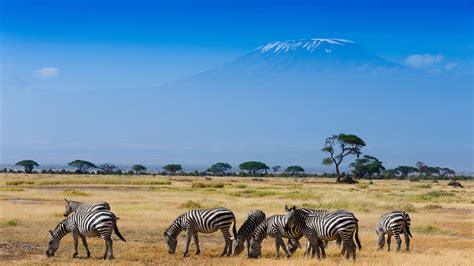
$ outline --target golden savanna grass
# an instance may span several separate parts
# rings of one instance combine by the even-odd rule
[[[73,259],[72,236],[66,236],[54,258],[46,258],[45,253],[49,230],[54,228],[62,219],[65,197],[87,202],[105,200],[111,204],[112,209],[120,218],[118,225],[127,242],[123,242],[114,237],[114,264],[231,265],[355,265],[474,265],[474,182],[463,182],[464,188],[452,188],[447,186],[447,181],[434,182],[384,181],[363,182],[353,185],[335,185],[333,179],[318,179],[266,178],[262,181],[253,181],[249,178],[233,177],[212,178],[210,182],[203,178],[147,176],[28,175],[14,174],[0,174],[0,262],[16,264],[97,264],[110,263],[98,259],[104,253],[104,242],[99,239],[88,239],[93,258],[85,259],[85,252],[80,242],[79,258]],[[162,232],[180,214],[191,208],[227,207],[236,213],[238,227],[251,209],[263,209],[268,216],[284,212],[285,204],[334,210],[343,209],[351,211],[358,217],[363,248],[357,255],[357,263],[338,256],[340,249],[331,244],[327,250],[328,257],[321,261],[303,258],[303,250],[298,250],[293,257],[275,260],[274,255],[274,240],[268,237],[263,244],[263,258],[256,260],[248,260],[243,253],[240,257],[220,258],[223,247],[223,239],[220,231],[210,235],[200,234],[201,255],[194,255],[195,247],[191,242],[191,258],[181,258],[184,247],[184,233],[180,234],[177,255],[168,255]],[[412,221],[412,248],[411,252],[376,251],[376,237],[374,229],[380,215],[388,210],[403,209],[410,213]],[[392,239],[392,248],[397,244]]]

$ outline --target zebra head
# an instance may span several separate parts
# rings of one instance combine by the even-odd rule
[[[174,254],[176,250],[178,241],[177,242],[177,237],[172,235],[170,232],[169,234],[167,229],[164,234],[168,248],[168,253],[170,254]]]
[[[66,217],[73,212],[74,212],[74,208],[77,203],[76,201],[68,200],[66,198],[64,199],[66,204],[65,206],[64,217]]]
[[[242,239],[238,238],[232,240],[232,253],[235,257],[236,256],[242,253],[244,249],[244,241]]]
[[[48,243],[48,248],[46,252],[47,257],[53,257],[56,251],[58,250],[59,246],[60,239],[57,236],[56,237],[50,229],[49,233],[50,235],[50,239]]]
[[[249,258],[257,259],[257,258],[261,257],[261,242],[257,241],[252,237],[250,241],[250,247],[248,257]]]
[[[287,249],[288,253],[293,254],[298,248],[302,248],[302,247],[298,239],[289,239]]]
[[[284,229],[287,231],[289,230],[296,225],[297,221],[296,206],[294,206],[290,208],[286,205],[285,204],[285,209],[287,212],[285,215],[285,219],[286,221]]]

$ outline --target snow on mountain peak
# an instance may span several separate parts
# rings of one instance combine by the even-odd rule
[[[354,42],[349,40],[344,39],[324,38],[314,38],[310,39],[295,40],[283,41],[279,41],[271,42],[265,45],[259,47],[255,50],[264,53],[279,53],[297,50],[298,49],[304,49],[310,52],[315,51],[320,45],[325,44],[324,50],[327,54],[331,52],[331,46],[344,46],[354,44]]]

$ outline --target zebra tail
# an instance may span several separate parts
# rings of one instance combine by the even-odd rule
[[[358,248],[360,251],[362,247],[359,239],[359,235],[358,233],[359,229],[358,224],[356,224],[355,239],[358,246]]]
[[[409,226],[406,226],[406,230],[408,234],[410,237],[411,238],[413,238],[411,233],[410,228]]]
[[[233,228],[234,239],[237,239],[237,235],[236,224],[236,220],[234,215]]]
[[[408,225],[407,221],[409,218],[408,214],[407,213],[403,213],[406,215],[404,215],[405,225],[405,229],[408,234],[411,238],[413,238],[410,230],[410,226]]]
[[[122,236],[117,226],[117,223],[118,217],[115,216],[115,214],[111,213],[113,215],[114,219],[114,231],[117,236],[123,241],[126,242],[125,238]]]

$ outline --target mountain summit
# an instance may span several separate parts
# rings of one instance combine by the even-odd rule
[[[368,51],[364,48],[353,41],[344,39],[330,38],[313,38],[307,39],[270,42],[261,46],[244,56],[223,66],[221,70],[241,71],[249,73],[253,73],[273,71],[284,72],[288,71],[292,72],[335,71],[358,71],[388,69],[400,68],[400,65],[386,60]]]

